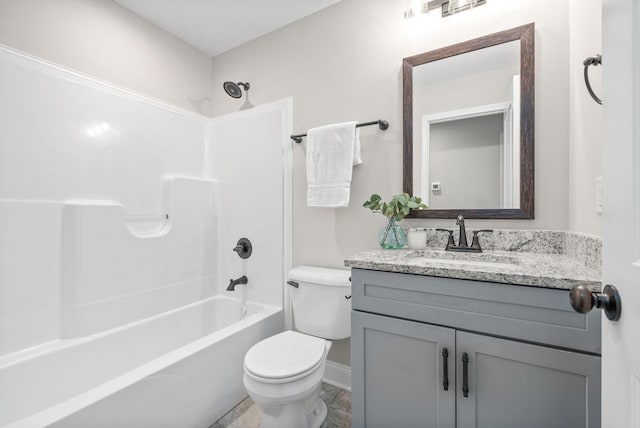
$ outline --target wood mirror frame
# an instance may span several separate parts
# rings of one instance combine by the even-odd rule
[[[472,209],[429,209],[412,211],[409,217],[418,218],[455,218],[461,214],[466,218],[485,219],[534,219],[534,213],[534,96],[535,58],[534,41],[534,23],[529,24],[409,57],[403,59],[403,191],[413,196],[413,67],[450,57],[508,42],[520,40],[521,109],[520,114],[520,208]]]

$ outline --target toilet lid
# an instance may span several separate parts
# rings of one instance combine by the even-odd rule
[[[289,378],[305,372],[315,367],[324,357],[326,340],[293,331],[286,331],[261,341],[253,346],[246,354],[244,364],[246,370],[259,377],[273,379]]]

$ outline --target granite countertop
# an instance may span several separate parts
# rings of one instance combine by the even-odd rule
[[[384,250],[380,249],[360,252],[346,259],[345,266],[355,268],[451,278],[560,289],[568,289],[579,284],[585,284],[598,293],[601,289],[601,274],[598,269],[590,267],[570,255],[515,251],[503,251],[491,250],[480,253],[466,253],[448,252],[435,248],[429,248],[425,250]]]

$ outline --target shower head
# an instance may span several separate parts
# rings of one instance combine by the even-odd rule
[[[240,86],[246,91],[248,91],[251,85],[247,82],[245,83],[241,82],[235,83],[230,81],[226,81],[223,85],[225,92],[230,96],[234,98],[241,98],[242,94],[242,89],[241,91]]]

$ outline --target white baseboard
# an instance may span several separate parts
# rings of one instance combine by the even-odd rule
[[[351,391],[351,367],[338,363],[328,360],[326,364],[325,372],[323,381],[328,384],[332,385],[345,390]]]

